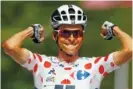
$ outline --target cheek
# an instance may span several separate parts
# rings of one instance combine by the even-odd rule
[[[63,38],[58,38],[58,42],[60,46],[61,45],[64,43],[65,39]]]
[[[83,37],[78,37],[80,38],[77,38],[78,43],[82,44],[83,40]]]

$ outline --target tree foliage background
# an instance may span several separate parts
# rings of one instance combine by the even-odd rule
[[[52,13],[55,9],[56,8],[63,4],[75,4],[81,7],[79,1],[61,1],[18,1],[2,1],[1,4],[1,21],[2,25],[1,36],[1,40],[2,44],[3,42],[14,34],[25,29],[30,25],[35,23],[39,23],[42,24],[45,29],[45,39],[43,43],[39,44],[35,44],[29,39],[25,40],[23,47],[27,48],[33,52],[39,53],[41,54],[45,54],[49,56],[52,55],[56,56],[57,54],[58,49],[56,44],[52,39],[52,28],[50,24],[50,17]],[[88,16],[88,25],[86,29],[84,41],[83,45],[80,51],[80,55],[83,56],[89,57],[96,56],[103,56],[107,54],[116,50],[119,50],[121,47],[119,40],[116,38],[110,41],[106,41],[101,38],[99,34],[100,32],[100,28],[104,21],[108,20],[120,26],[120,28],[131,36],[132,34],[132,8],[113,8],[111,9],[99,11],[98,10],[92,11],[94,10],[88,10],[84,9]],[[33,89],[34,87],[32,75],[28,70],[26,70],[16,63],[8,56],[4,53],[2,48],[1,58],[2,56],[1,63],[1,71],[2,75],[1,79],[2,83],[2,89]],[[114,73],[112,73],[109,75],[103,80],[101,88],[104,89],[113,89],[114,81]],[[130,61],[129,76],[129,88],[131,89],[131,81],[132,77],[131,68],[131,63]]]

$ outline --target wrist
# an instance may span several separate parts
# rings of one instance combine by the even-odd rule
[[[26,29],[28,33],[28,37],[31,38],[32,38],[34,34],[33,27],[29,27]]]
[[[118,26],[114,26],[113,29],[113,33],[115,36],[119,36],[118,35],[121,31],[119,27]]]

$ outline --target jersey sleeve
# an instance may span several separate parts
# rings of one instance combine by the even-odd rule
[[[32,72],[34,71],[35,72],[39,66],[40,64],[44,62],[46,58],[43,57],[47,57],[45,55],[41,55],[36,53],[31,53],[33,52],[29,51],[30,53],[30,55],[26,63],[22,65],[21,66],[27,69]]]
[[[101,74],[105,75],[119,68],[120,67],[116,65],[113,58],[113,53],[109,54],[103,57],[98,57],[94,59],[94,64],[96,64],[98,69],[98,72]]]

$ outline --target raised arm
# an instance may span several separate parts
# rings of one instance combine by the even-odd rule
[[[26,50],[28,49],[22,47],[23,41],[27,38],[31,38],[32,37],[34,32],[32,27],[28,27],[28,28],[18,33],[17,33],[11,37],[2,44],[2,48],[3,47],[6,54],[7,54],[14,59],[17,63],[22,64],[26,63],[27,59],[28,59],[30,54],[29,51],[30,50]],[[44,39],[43,36],[41,36],[41,41]],[[42,34],[43,28],[41,28],[41,34]]]
[[[120,65],[126,62],[132,58],[132,39],[128,34],[124,32],[117,26],[116,25],[113,29],[113,32],[115,35],[120,41],[122,46],[122,49],[118,51],[114,52],[114,62],[118,65]]]
[[[120,65],[126,62],[131,59],[132,55],[132,39],[128,34],[121,30],[118,26],[114,26],[112,30],[113,30],[113,33],[115,36],[116,37],[120,40],[122,47],[122,49],[113,53],[113,58],[116,65]],[[101,32],[101,36],[104,37],[104,35],[108,34],[106,29],[103,24]]]

